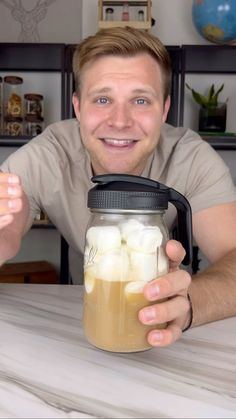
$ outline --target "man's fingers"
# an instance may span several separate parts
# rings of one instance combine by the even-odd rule
[[[174,240],[169,240],[167,243],[166,248],[166,252],[169,259],[170,270],[174,270],[178,268],[185,256],[186,252],[182,245],[178,241]]]
[[[140,310],[138,314],[139,319],[142,323],[146,325],[150,325],[161,324],[173,321],[175,319],[179,318],[183,318],[189,310],[190,306],[189,300],[184,296],[179,295],[164,302],[159,303],[148,306]]]
[[[160,300],[161,299],[171,297],[177,294],[183,293],[186,294],[188,288],[191,282],[191,278],[190,274],[186,271],[182,270],[178,270],[167,274],[146,284],[143,291],[146,299],[150,301]]]
[[[170,323],[169,323],[166,329],[162,329],[160,330],[156,329],[149,332],[147,339],[150,345],[154,346],[155,347],[164,347],[172,344],[178,340],[181,336],[182,334],[182,330],[177,320]]]
[[[21,200],[23,192],[20,184],[20,180],[18,176],[12,174],[0,172],[0,226],[2,227],[8,224],[10,219],[12,222],[12,217],[6,217],[6,216],[16,212],[20,211],[22,207],[22,200]],[[5,216],[2,219],[1,216]]]

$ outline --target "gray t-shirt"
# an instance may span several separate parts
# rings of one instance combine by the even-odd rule
[[[82,273],[82,256],[84,247],[85,233],[90,214],[87,205],[87,194],[89,189],[95,185],[91,181],[92,173],[89,156],[80,139],[79,124],[75,118],[50,125],[43,133],[15,152],[2,165],[0,170],[18,174],[21,178],[25,192],[29,198],[31,223],[42,208],[67,241],[70,247],[70,258],[75,260],[75,264],[71,262],[71,272],[73,281],[77,282]],[[176,128],[164,123],[158,145],[148,160],[142,176],[149,177],[176,189],[189,200],[193,213],[212,206],[236,200],[236,192],[228,168],[220,157],[207,142],[202,140],[198,135],[189,129]],[[174,223],[175,211],[171,204],[165,218],[169,227]]]

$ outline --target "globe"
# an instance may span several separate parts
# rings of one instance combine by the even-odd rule
[[[236,42],[236,0],[193,0],[192,7],[192,16],[193,22],[199,34],[209,41],[220,44],[232,44]]]

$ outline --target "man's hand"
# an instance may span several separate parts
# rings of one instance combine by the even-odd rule
[[[19,177],[13,174],[0,172],[0,230],[12,223],[14,218],[13,214],[21,211],[22,207],[22,198],[23,192],[20,181]]]
[[[187,326],[190,319],[190,304],[187,297],[188,289],[191,281],[191,277],[188,272],[187,272],[178,268],[185,255],[185,251],[181,244],[174,240],[170,240],[166,246],[166,252],[169,258],[170,264],[170,268],[169,273],[146,284],[144,290],[144,294],[147,300],[152,301],[157,301],[157,303],[148,307],[143,308],[139,313],[139,319],[143,324],[150,325],[157,325],[163,323],[168,323],[166,328],[160,330],[156,329],[149,332],[147,339],[152,346],[165,346],[175,342],[181,335],[183,329]],[[160,299],[168,299],[164,302],[158,303]]]

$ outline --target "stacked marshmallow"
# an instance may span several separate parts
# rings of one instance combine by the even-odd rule
[[[85,261],[85,272],[94,277],[108,281],[138,281],[147,282],[166,272],[168,268],[167,261],[162,245],[163,236],[158,226],[146,226],[135,219],[131,219],[121,223],[117,226],[95,226],[88,229],[86,238]]]

